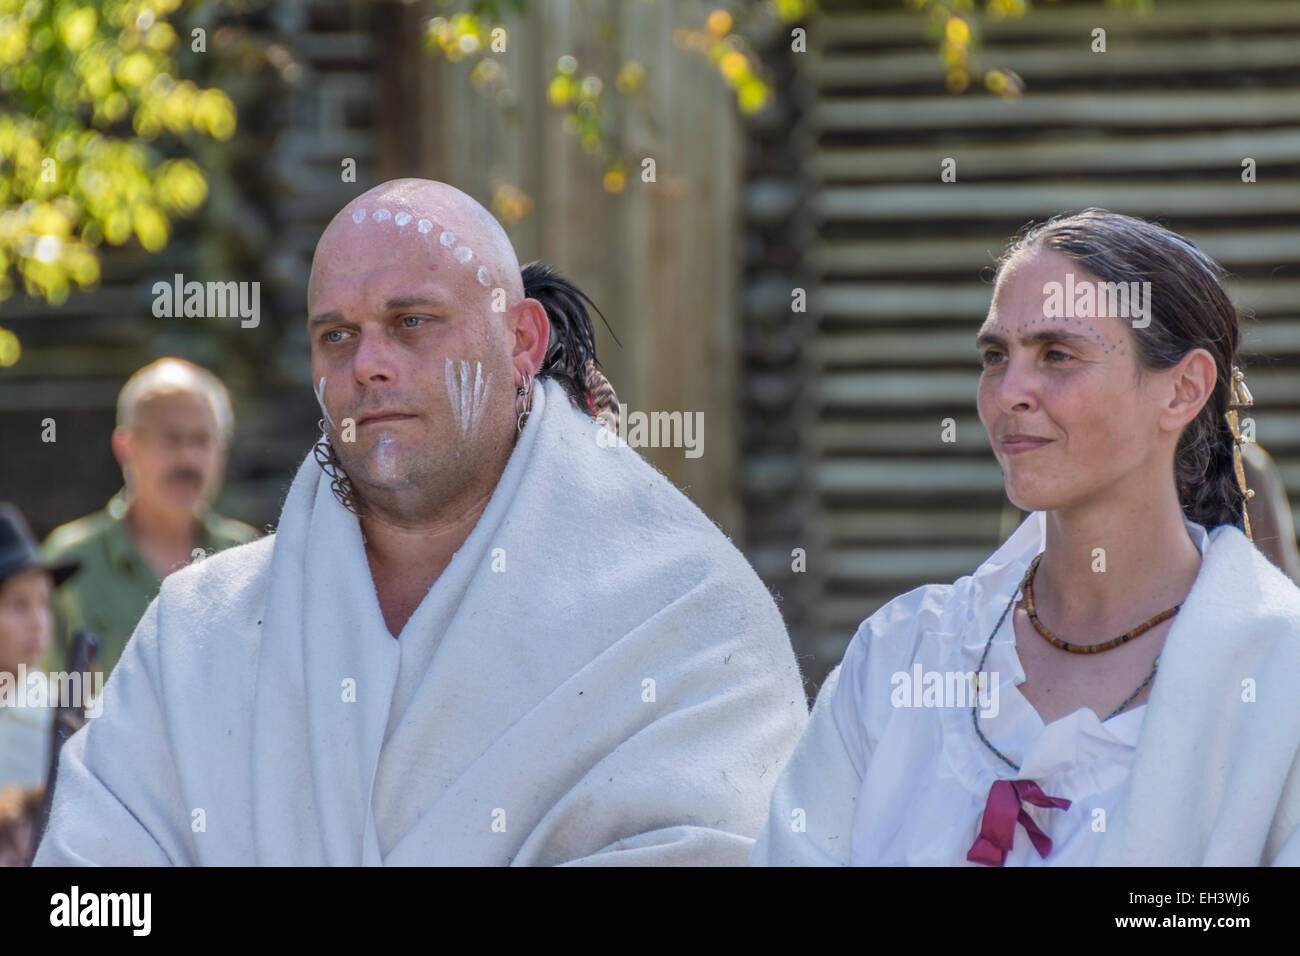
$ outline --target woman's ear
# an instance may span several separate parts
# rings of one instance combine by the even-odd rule
[[[1213,357],[1205,348],[1192,349],[1177,365],[1168,370],[1169,380],[1171,385],[1169,402],[1160,422],[1162,426],[1174,431],[1180,430],[1200,413],[1206,402],[1212,398],[1217,381],[1217,367]]]

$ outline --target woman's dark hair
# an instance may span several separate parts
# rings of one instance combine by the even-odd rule
[[[1149,325],[1133,329],[1139,381],[1147,370],[1165,370],[1175,365],[1190,351],[1201,347],[1214,357],[1217,375],[1214,390],[1196,418],[1185,426],[1175,452],[1174,469],[1177,491],[1185,516],[1209,529],[1224,523],[1241,525],[1245,497],[1237,482],[1234,469],[1234,436],[1225,419],[1232,393],[1232,375],[1241,338],[1241,315],[1221,284],[1226,272],[1191,242],[1161,226],[1140,219],[1091,207],[1075,214],[1059,216],[1023,231],[998,260],[997,274],[1018,255],[1042,249],[1058,251],[1106,283],[1150,282]]]
[[[607,320],[589,297],[571,281],[544,263],[534,260],[521,269],[524,296],[538,301],[543,305],[550,323],[551,333],[548,347],[537,378],[552,378],[562,385],[575,406],[595,415],[601,396],[594,394],[593,374],[598,367],[593,326],[587,307],[595,309],[609,329]],[[600,381],[606,381],[597,372]]]

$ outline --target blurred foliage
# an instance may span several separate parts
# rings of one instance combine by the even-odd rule
[[[94,287],[101,276],[97,248],[104,241],[117,246],[134,238],[151,253],[167,245],[175,217],[192,214],[207,198],[208,181],[192,158],[167,155],[168,139],[185,147],[203,139],[227,140],[236,130],[235,106],[225,92],[177,77],[177,45],[206,46],[207,38],[181,40],[169,19],[182,0],[0,0],[0,302],[10,297],[19,278],[26,293],[57,305],[65,301],[73,284],[82,289]],[[19,347],[11,333],[0,330],[0,365],[14,364]]]
[[[563,128],[578,139],[585,151],[602,159],[602,187],[614,194],[624,189],[635,164],[618,135],[619,119],[631,112],[647,113],[647,69],[635,60],[625,60],[610,71],[582,67],[572,53],[558,57],[547,80],[548,102],[563,114]],[[728,4],[701,8],[701,24],[676,30],[673,40],[678,47],[705,56],[732,92],[743,115],[758,113],[771,102],[774,96],[752,38],[777,26],[784,27],[802,20],[814,9],[814,0],[733,0]],[[508,41],[508,30],[503,21],[506,13],[525,14],[530,0],[440,0],[442,7],[458,6],[464,9],[430,19],[426,24],[425,47],[452,62],[470,65],[472,84],[509,112],[517,100],[506,66],[492,53],[502,51]],[[531,200],[512,183],[497,186],[493,199],[494,210],[505,222],[515,222],[531,211]]]
[[[975,84],[1004,98],[1016,98],[1024,92],[1025,83],[1014,71],[996,68],[984,70],[975,65],[973,56],[979,48],[979,15],[976,0],[903,0],[905,6],[927,16],[926,37],[937,44],[948,90],[953,93],[964,93]],[[1024,17],[1031,8],[1030,0],[985,0],[983,15],[992,20]],[[1104,0],[1107,7],[1146,10],[1152,8],[1153,0]],[[1056,0],[1043,0],[1051,6]]]
[[[573,54],[559,56],[548,80],[548,101],[563,113],[564,128],[579,139],[584,150],[603,159],[603,187],[611,193],[624,189],[633,164],[616,138],[617,120],[628,111],[646,108],[642,95],[647,81],[646,67],[632,59],[620,63],[612,77],[595,69],[583,70]],[[702,24],[676,30],[674,44],[705,56],[734,93],[741,113],[748,116],[763,110],[772,100],[772,90],[751,40],[774,26],[789,27],[815,11],[815,0],[735,0],[701,7]],[[1005,98],[1016,98],[1026,89],[1023,80],[1010,69],[979,69],[974,62],[979,46],[979,17],[995,20],[1025,16],[1031,8],[1031,0],[984,0],[982,13],[976,0],[900,0],[903,6],[926,17],[926,37],[937,46],[947,89],[962,94],[976,85]],[[492,55],[509,36],[503,21],[506,13],[527,14],[531,0],[438,0],[442,6],[464,8],[427,21],[424,46],[453,63],[470,63],[473,86],[494,97],[505,110],[513,109],[516,99],[506,67]],[[517,187],[507,184],[497,187],[493,202],[497,214],[510,223],[531,211],[531,201]],[[1105,6],[1150,9],[1154,0],[1105,0]]]

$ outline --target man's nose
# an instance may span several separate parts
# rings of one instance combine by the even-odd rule
[[[353,354],[354,374],[357,382],[364,385],[376,381],[392,381],[395,377],[396,368],[394,360],[393,346],[380,331],[372,328],[362,329],[356,349]]]

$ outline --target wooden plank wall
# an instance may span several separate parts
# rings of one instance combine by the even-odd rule
[[[596,317],[599,355],[620,398],[632,410],[704,413],[703,454],[687,459],[682,448],[639,449],[732,537],[743,533],[736,483],[737,228],[736,217],[740,137],[736,110],[728,89],[703,57],[677,49],[672,40],[676,27],[700,24],[681,4],[552,0],[531,5],[527,17],[508,19],[509,43],[500,58],[519,97],[510,117],[470,84],[469,69],[395,41],[416,36],[439,7],[427,2],[391,8],[379,44],[392,54],[382,62],[375,119],[381,143],[379,181],[405,175],[448,181],[488,206],[498,183],[513,183],[532,198],[532,214],[506,227],[522,263],[544,259],[574,280],[600,307],[623,345],[615,345]],[[602,166],[561,128],[560,113],[545,98],[554,63],[564,53],[576,56],[580,75],[599,66],[602,77],[614,77],[621,57],[639,60],[647,69],[650,124],[631,111],[620,128],[635,158],[654,157],[657,182],[644,184],[635,168],[623,193],[610,194],[601,185]]]
[[[1243,348],[1260,444],[1274,456],[1300,516],[1300,132],[1300,5],[1287,2],[1158,2],[1148,16],[1089,4],[1036,4],[1027,19],[985,23],[982,62],[1018,72],[1029,86],[1024,98],[1008,102],[979,90],[959,96],[945,92],[935,50],[918,17],[892,4],[830,3],[809,27],[810,48],[801,70],[802,117],[792,136],[809,196],[800,223],[811,306],[802,374],[807,387],[802,435],[805,470],[798,504],[808,515],[810,620],[798,643],[813,656],[817,681],[838,660],[859,622],[892,597],[922,583],[950,581],[973,570],[1004,535],[1002,480],[974,405],[979,368],[972,340],[989,304],[988,265],[1023,223],[1091,205],[1157,220],[1190,238],[1233,273],[1229,291],[1252,313]],[[951,415],[957,422],[956,444],[939,442],[940,420]],[[944,157],[957,159],[957,183],[939,181]],[[1091,31],[1107,30],[1107,53],[1090,52]],[[1242,158],[1258,164],[1258,182],[1241,182]]]

